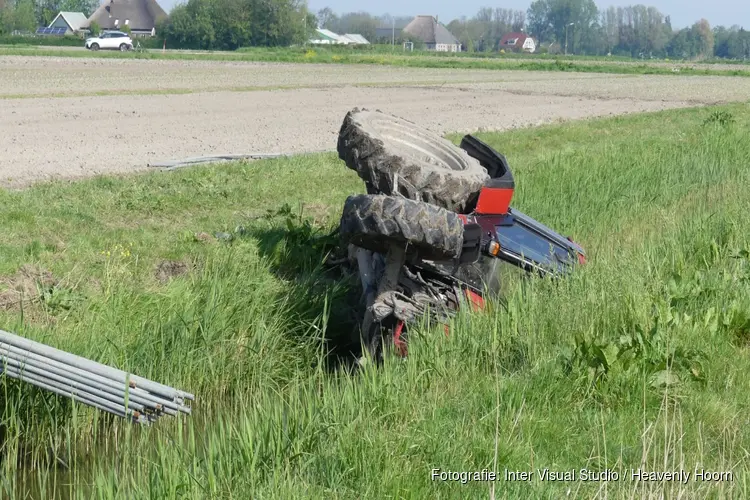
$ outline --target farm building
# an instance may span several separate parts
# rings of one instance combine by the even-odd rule
[[[60,30],[65,29],[65,31],[61,34],[69,35],[78,33],[86,29],[88,25],[88,21],[85,15],[80,12],[60,12],[49,25],[48,28],[59,28]]]
[[[359,34],[344,34],[343,37],[349,40],[351,44],[364,45],[366,45],[370,43],[370,42],[361,35]]]
[[[357,34],[345,34],[343,35],[337,34],[329,30],[318,28],[314,36],[307,43],[325,45],[357,45],[368,44],[371,43],[361,35]]]
[[[426,49],[442,52],[457,52],[461,51],[461,43],[446,27],[439,23],[437,19],[430,15],[421,15],[415,17],[402,31],[402,36],[405,38],[409,36],[415,38],[424,42]]]
[[[513,33],[509,33],[503,36],[499,43],[499,49],[509,49],[515,51],[522,51],[532,53],[536,51],[536,42],[533,38],[522,32],[515,32]]]
[[[102,30],[120,30],[129,25],[132,36],[154,36],[156,32],[156,24],[160,21],[167,18],[167,14],[155,0],[107,0],[88,18],[89,24],[94,22],[98,24]]]

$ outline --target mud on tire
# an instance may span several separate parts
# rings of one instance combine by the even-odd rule
[[[457,214],[433,205],[403,198],[383,195],[357,195],[348,197],[345,203],[340,223],[340,233],[345,242],[380,253],[386,253],[391,245],[401,245],[418,252],[420,257],[427,259],[451,259],[459,256],[462,248],[463,240],[463,225]]]
[[[481,186],[490,177],[484,167],[464,151],[447,140],[406,120],[377,111],[356,108],[347,114],[340,130],[337,147],[339,157],[365,181],[370,194],[398,194],[409,199],[421,201],[464,214],[474,206]]]

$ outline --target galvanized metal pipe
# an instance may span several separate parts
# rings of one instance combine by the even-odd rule
[[[142,422],[141,415],[133,410],[128,410],[122,405],[118,405],[89,394],[83,394],[75,392],[68,386],[47,380],[26,372],[12,365],[6,364],[3,367],[3,371],[6,375],[31,384],[41,388],[69,398],[79,402],[113,414],[125,418],[132,418]]]
[[[179,398],[194,400],[194,395],[176,389],[102,364],[37,342],[14,335],[4,331],[0,330],[0,341],[14,346],[55,360],[115,380],[124,384],[130,382],[130,387],[138,387],[171,399]]]
[[[13,358],[3,357],[0,361],[5,365],[11,366],[24,373],[28,373],[34,377],[44,380],[50,383],[55,383],[67,386],[78,393],[87,395],[98,398],[103,401],[108,401],[118,405],[122,404],[124,408],[131,409],[137,411],[144,411],[145,407],[141,404],[129,401],[126,407],[124,398],[120,397],[100,391],[89,386],[69,379],[63,376],[52,374],[42,368],[27,365],[18,360]]]
[[[247,153],[245,154],[221,154],[206,156],[186,158],[179,160],[173,160],[156,163],[148,164],[148,167],[152,167],[161,168],[165,170],[172,170],[180,168],[205,163],[217,163],[225,161],[232,161],[253,159],[255,160],[279,158],[291,156],[291,153]],[[320,150],[311,150],[295,153],[293,154],[296,156],[311,154],[334,153],[336,149],[324,149]]]
[[[26,359],[20,359],[18,354],[10,353],[6,350],[0,349],[0,359],[11,361],[17,363],[21,369],[28,371],[37,376],[63,383],[82,391],[116,403],[125,405],[125,394],[123,390],[118,394],[111,391],[103,391],[100,386],[93,384],[84,378],[47,366],[37,361]],[[148,411],[157,412],[162,410],[155,408],[151,402],[144,402],[141,398],[128,396],[128,407],[141,411]]]
[[[148,393],[138,388],[126,390],[126,386],[111,379],[54,360],[7,344],[0,343],[0,356],[6,356],[13,357],[31,365],[48,370],[56,375],[68,377],[79,382],[90,385],[94,388],[123,397],[127,391],[129,400],[143,404],[172,415],[176,415],[179,410],[189,414],[190,408]]]

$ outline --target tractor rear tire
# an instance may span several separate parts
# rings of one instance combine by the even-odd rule
[[[341,127],[337,145],[339,157],[364,180],[370,194],[400,195],[408,199],[426,202],[454,212],[465,213],[476,203],[480,189],[489,176],[485,168],[465,151],[437,134],[424,129],[409,121],[377,111],[355,108],[347,114]]]
[[[386,255],[391,245],[399,245],[405,247],[407,251],[416,251],[421,258],[431,260],[448,260],[456,258],[460,255],[463,243],[463,225],[457,214],[433,205],[400,197],[381,195],[357,195],[348,197],[345,203],[340,223],[340,233],[345,242]]]

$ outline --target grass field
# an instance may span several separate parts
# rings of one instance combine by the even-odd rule
[[[319,47],[301,48],[249,48],[231,52],[225,51],[189,51],[149,49],[143,52],[123,53],[116,51],[100,51],[95,53],[85,50],[68,47],[0,46],[0,55],[29,55],[80,58],[96,57],[150,59],[188,59],[230,61],[388,65],[400,67],[503,70],[558,71],[615,74],[665,74],[735,76],[750,76],[750,65],[726,61],[711,64],[658,61],[644,61],[563,56],[521,56],[509,54],[469,54],[405,53],[399,50],[392,52],[381,50],[376,51],[334,50]]]
[[[426,324],[414,338],[407,362],[389,361],[382,370],[351,375],[326,368],[324,338],[340,339],[350,319],[342,302],[347,284],[321,272],[322,236],[334,226],[346,195],[363,191],[361,181],[331,154],[41,185],[22,191],[0,191],[0,298],[1,327],[195,393],[194,415],[178,422],[164,419],[151,429],[134,428],[8,380],[0,391],[3,496],[45,498],[448,498],[600,496],[615,497],[748,497],[750,398],[750,251],[749,106],[742,104],[598,120],[479,136],[507,155],[517,180],[514,206],[583,244],[590,263],[564,282],[511,280],[486,312],[456,317],[449,338]],[[545,470],[617,471],[620,481],[503,481],[504,470]],[[452,471],[498,470],[499,482],[433,482],[431,470]],[[689,482],[635,482],[628,470],[691,472]],[[694,469],[732,473],[732,481],[695,481]],[[13,286],[35,292],[41,286],[33,302],[8,302]]]

